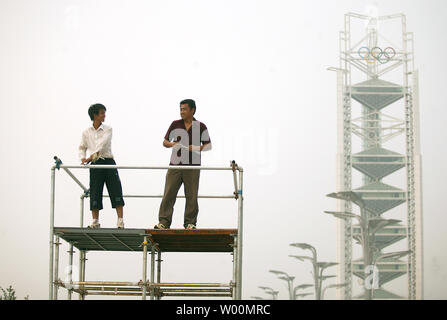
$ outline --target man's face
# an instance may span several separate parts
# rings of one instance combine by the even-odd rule
[[[180,107],[180,114],[182,119],[184,120],[193,117],[193,110],[191,109],[190,108],[188,104],[181,104]]]
[[[105,113],[106,113],[104,109],[100,109],[97,115],[95,113],[94,116],[94,121],[99,121],[100,123],[104,122],[105,118]]]

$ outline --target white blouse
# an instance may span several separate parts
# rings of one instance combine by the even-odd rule
[[[99,152],[99,157],[106,158],[113,158],[111,147],[112,131],[112,127],[102,124],[96,129],[92,126],[86,129],[82,134],[81,142],[79,148],[79,159],[87,158],[86,153],[87,149],[89,152],[89,156],[94,153]]]

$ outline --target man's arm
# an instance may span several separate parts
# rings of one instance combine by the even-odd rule
[[[176,142],[171,142],[165,139],[164,138],[163,145],[164,147],[169,148],[173,147],[173,146],[178,143]]]
[[[86,138],[84,133],[83,131],[81,138],[81,142],[78,149],[79,150],[78,153],[79,159],[80,159],[82,164],[84,164],[85,163],[87,159],[84,157],[86,157],[87,145]]]
[[[163,146],[167,148],[171,148],[175,146],[179,142],[173,142],[169,141],[172,139],[171,133],[172,134],[174,129],[174,131],[176,130],[174,124],[176,122],[172,122],[165,135],[163,142]]]
[[[200,147],[200,151],[210,151],[212,148],[212,146],[208,130],[205,124],[202,124],[204,129],[201,135],[201,140],[202,144]]]
[[[197,151],[195,152],[202,151],[208,151],[212,149],[212,147],[211,142],[208,142],[200,146],[189,145],[189,151]]]
[[[208,142],[206,143],[201,146],[200,147],[200,151],[210,151],[212,149],[212,145],[211,142]]]

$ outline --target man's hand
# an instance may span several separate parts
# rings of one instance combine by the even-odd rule
[[[95,152],[97,153],[93,153],[90,157],[90,159],[89,157],[90,161],[95,162],[98,160],[99,156],[99,152]]]
[[[189,145],[189,151],[195,151],[199,152],[201,151],[201,147],[199,146]]]
[[[179,151],[177,150],[181,149],[181,144],[177,142],[171,142],[171,147],[172,147],[174,151]]]
[[[174,146],[178,144],[178,142],[171,142],[165,139],[163,142],[163,146],[167,148],[174,148]],[[178,149],[179,146],[180,148],[180,145],[176,148],[175,149],[179,150]]]
[[[93,154],[88,158],[86,159],[87,158],[82,158],[81,160],[82,164],[87,164],[93,161],[96,161],[98,158],[99,153],[98,152]]]

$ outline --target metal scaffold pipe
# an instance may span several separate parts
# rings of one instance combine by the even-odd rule
[[[54,278],[54,300],[57,300],[58,298],[58,284],[57,284],[59,273],[59,247],[60,245],[59,238],[60,240],[59,236],[56,236],[55,244],[54,244],[56,248],[55,251],[55,259]]]
[[[50,200],[50,227],[49,256],[49,299],[52,300],[53,298],[53,264],[54,254],[53,250],[54,250],[53,246],[54,236],[54,222],[55,200],[55,167],[51,167],[51,177]]]
[[[143,294],[142,299],[145,300],[146,300],[146,296],[147,290],[146,286],[147,278],[147,247],[148,245],[147,236],[144,236],[143,249]]]
[[[88,188],[83,185],[73,174],[68,168],[62,167],[62,168],[76,183],[82,188],[84,192],[87,192],[88,190]]]
[[[61,164],[59,168],[66,169],[85,169],[90,168],[95,169],[135,169],[133,170],[140,169],[165,170],[169,169],[190,170],[214,170],[230,171],[233,169],[230,167],[217,167],[195,166],[174,166],[176,165],[168,166],[131,166],[109,165],[65,165]]]
[[[224,196],[210,195],[198,195],[197,198],[216,199],[233,199],[236,197],[233,195]],[[123,195],[123,198],[163,198],[163,195]],[[178,195],[177,198],[187,198],[184,196]],[[103,195],[103,197],[109,198],[111,196],[107,195]]]
[[[243,240],[242,242],[243,236],[243,179],[243,172],[242,168],[238,168],[240,169],[239,173],[238,206],[238,221],[237,254],[237,269],[238,277],[236,287],[236,299],[240,300],[242,295],[242,262]]]
[[[70,288],[68,290],[68,300],[71,300],[72,298],[72,289],[71,289],[73,278],[72,279],[73,271],[73,252],[74,254],[73,247],[73,243],[70,243],[69,257],[69,270],[68,279],[70,284]]]
[[[155,270],[155,245],[152,245],[151,248],[151,286],[151,300],[154,300],[155,296],[155,292],[153,284],[154,284]]]

